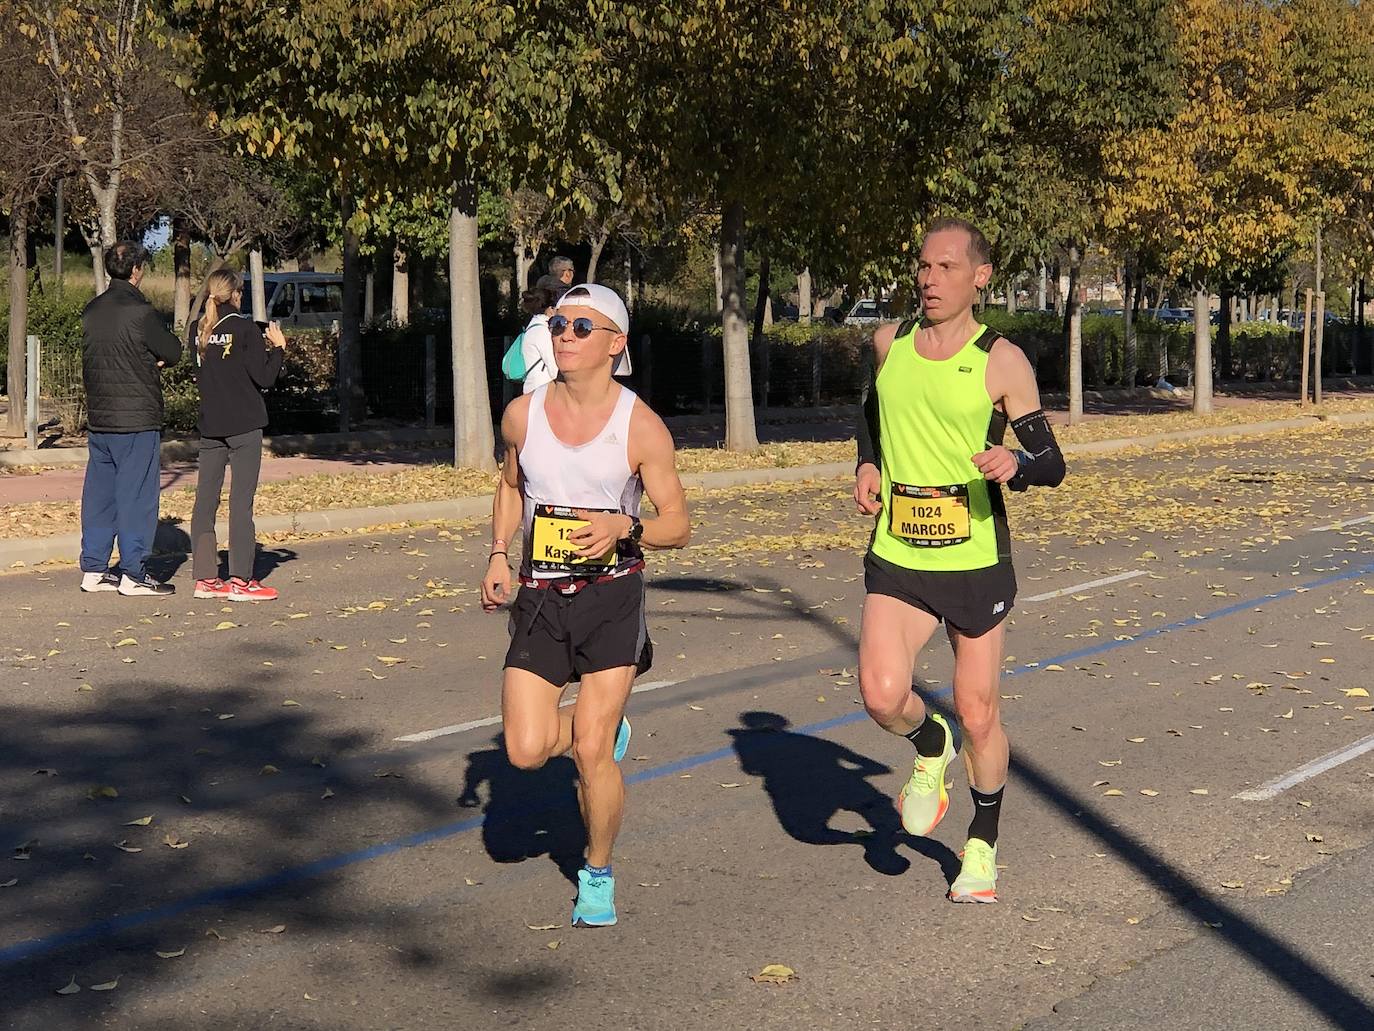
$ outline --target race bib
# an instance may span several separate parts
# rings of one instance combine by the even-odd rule
[[[531,567],[538,572],[556,572],[595,576],[606,575],[614,571],[616,564],[616,549],[614,545],[602,556],[584,557],[577,555],[578,546],[570,539],[575,532],[588,524],[577,516],[572,508],[537,504],[533,513]],[[590,510],[595,511],[617,511],[613,510]]]
[[[913,486],[893,482],[888,506],[889,530],[892,535],[918,547],[942,547],[961,543],[970,539],[971,533],[968,487],[963,484],[940,487]]]

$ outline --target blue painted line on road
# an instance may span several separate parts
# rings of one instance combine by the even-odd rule
[[[70,946],[88,943],[183,915],[198,908],[244,899],[398,852],[428,844],[480,828],[486,817],[474,816],[355,851],[337,854],[255,879],[218,887],[149,909],[96,921],[80,928],[15,943],[0,949],[0,967],[10,966]],[[1374,573],[1374,563],[1138,633],[1019,666],[1005,674],[1011,677],[1037,671],[1053,663],[1062,663],[1105,653],[1262,606],[1304,592]],[[627,785],[653,781],[731,757],[735,752],[732,746],[694,755],[625,777]],[[866,719],[868,714],[861,710],[798,728],[797,733],[816,735]],[[926,694],[935,698],[951,693],[948,687]],[[529,811],[534,812],[544,808],[537,803]]]

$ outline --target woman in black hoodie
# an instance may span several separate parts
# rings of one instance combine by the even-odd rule
[[[199,429],[201,437],[197,488],[191,524],[194,598],[240,601],[275,600],[277,591],[260,584],[254,575],[256,547],[253,505],[260,471],[263,430],[269,420],[261,392],[273,384],[282,366],[286,340],[276,322],[268,325],[265,336],[252,319],[240,313],[243,285],[241,277],[230,269],[218,269],[208,277],[205,311],[191,331],[191,351],[195,356],[200,397]],[[226,464],[231,468],[229,556],[229,581],[220,580],[215,526]]]

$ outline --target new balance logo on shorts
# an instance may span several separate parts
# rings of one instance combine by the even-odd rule
[[[1005,609],[1005,602],[999,601],[993,607],[992,611],[994,615],[1003,613]]]

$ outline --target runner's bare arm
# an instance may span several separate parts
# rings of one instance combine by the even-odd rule
[[[493,499],[491,556],[481,584],[483,609],[490,612],[509,598],[511,585],[509,558],[510,543],[521,522],[523,511],[518,465],[520,448],[526,432],[528,405],[527,395],[512,402],[503,415],[501,427],[505,456]]]
[[[691,531],[684,491],[675,464],[675,446],[670,432],[660,417],[641,402],[636,405],[631,421],[631,464],[638,468],[645,490],[657,513],[656,518],[642,519],[644,530],[640,544],[652,548],[678,548],[688,544]]]
[[[993,446],[972,458],[987,479],[1009,484],[1012,490],[1024,490],[1031,486],[1059,486],[1065,475],[1064,460],[1047,418],[1041,408],[1034,370],[1022,350],[1007,340],[998,339],[989,354],[988,381],[989,394],[1001,405],[1023,449],[1013,451],[1001,445]]]

